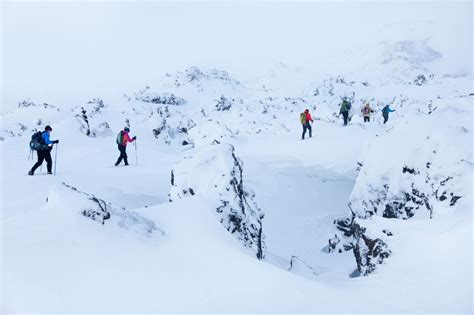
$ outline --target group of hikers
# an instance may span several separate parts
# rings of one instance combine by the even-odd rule
[[[349,117],[349,112],[352,106],[351,102],[345,97],[344,97],[340,105],[340,110],[339,115],[341,115],[342,113],[345,127],[348,123]],[[364,119],[364,122],[370,122],[370,120],[371,114],[375,112],[370,106],[369,102],[366,102],[363,106],[361,110],[362,115]],[[390,108],[390,104],[389,106],[388,104],[383,107],[382,111],[382,115],[384,119],[384,124],[388,121],[390,112],[394,112],[395,110]]]
[[[47,163],[47,174],[52,175],[52,160],[51,153],[54,144],[58,144],[60,140],[51,140],[50,137],[52,129],[48,124],[43,131],[37,132],[32,136],[30,143],[30,149],[33,151],[37,151],[37,161],[27,174],[33,176],[36,169],[40,167],[45,159]],[[118,166],[123,160],[126,167],[129,165],[128,160],[128,156],[126,152],[127,144],[133,142],[138,138],[135,136],[131,138],[129,134],[130,132],[130,127],[126,127],[120,131],[117,137],[116,143],[117,143],[120,154],[115,164],[113,165]]]
[[[43,161],[47,161],[47,174],[52,174],[52,160],[51,153],[54,144],[58,144],[60,140],[51,140],[50,137],[52,130],[51,126],[47,125],[44,130],[33,134],[30,144],[30,149],[36,151],[38,160],[27,174],[34,175],[34,171],[42,165]],[[130,138],[130,128],[127,126],[118,133],[116,141],[120,154],[114,166],[118,166],[123,160],[126,167],[129,165],[126,151],[127,144],[133,142],[138,138],[135,136]],[[314,122],[308,108],[300,116],[300,120],[303,127],[302,140],[304,140],[307,130],[311,139],[312,135],[312,128],[311,123]],[[349,119],[349,112],[352,106],[351,102],[346,97],[341,101],[339,115],[343,115],[344,126],[347,126]],[[375,112],[370,106],[369,102],[366,102],[361,110],[362,115],[364,118],[364,122],[370,122],[371,114]],[[388,121],[389,113],[394,111],[388,104],[382,108],[382,115],[384,119],[384,124]]]
[[[311,124],[313,121],[311,114],[309,113],[309,109],[305,109],[305,111],[300,114],[300,119],[303,129],[302,140],[304,140],[307,130],[309,131],[309,137],[312,138],[312,128]],[[350,119],[349,115],[352,105],[350,101],[345,97],[341,101],[340,107],[339,116],[342,115],[343,121],[344,126],[347,126]],[[375,112],[370,105],[368,101],[362,106],[361,112],[365,122],[370,122],[371,115]],[[384,124],[388,122],[390,112],[394,112],[396,110],[392,109],[388,104],[383,107],[382,112],[382,116],[384,120]]]

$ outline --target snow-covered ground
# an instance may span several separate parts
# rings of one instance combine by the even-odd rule
[[[54,102],[55,96],[32,99],[24,97],[5,105],[0,131],[2,167],[1,190],[1,301],[1,313],[218,312],[473,313],[472,269],[473,85],[473,74],[443,72],[432,65],[446,57],[425,40],[403,39],[378,43],[354,53],[364,64],[356,71],[337,72],[323,76],[314,71],[277,63],[265,74],[241,79],[224,70],[191,67],[167,73],[140,89],[118,90],[113,98],[99,95],[85,102],[82,95],[72,95],[70,101]],[[53,127],[51,138],[61,140],[52,152],[57,168],[56,176],[46,175],[46,164],[31,177],[26,174],[37,158],[29,158],[29,140],[34,131],[49,125]],[[130,166],[113,166],[117,158],[116,135],[126,125],[139,140],[127,146]],[[302,141],[299,114],[307,107],[314,117],[313,136]],[[345,128],[338,114],[342,96],[352,100],[351,123]],[[364,123],[359,109],[368,100],[375,111],[371,123]],[[395,109],[386,125],[382,123],[381,108],[388,103]]]

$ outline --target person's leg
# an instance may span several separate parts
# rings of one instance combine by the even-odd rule
[[[304,139],[306,132],[306,124],[301,125],[303,126],[302,140],[304,140]]]
[[[123,153],[122,146],[120,145],[118,145],[118,149],[120,153],[120,155],[116,163],[115,164],[116,166],[120,164],[123,158]]]
[[[367,117],[367,122],[370,122],[370,116]]]
[[[45,161],[46,159],[47,165],[47,171],[48,173],[52,173],[52,165],[51,150],[46,150],[44,156]]]
[[[384,121],[383,123],[385,124],[388,120],[388,115],[383,115]]]
[[[312,127],[310,123],[308,121],[307,126],[307,127],[309,131],[309,136],[311,139],[312,135]]]
[[[128,161],[128,157],[126,151],[126,146],[123,146],[123,159],[126,167],[128,164],[129,166]]]
[[[38,150],[37,152],[38,160],[32,168],[30,172],[32,174],[34,174],[35,170],[39,167],[40,167],[44,159],[44,152],[42,150]]]
[[[348,120],[348,112],[344,112],[343,114],[344,122],[344,126],[347,126]]]

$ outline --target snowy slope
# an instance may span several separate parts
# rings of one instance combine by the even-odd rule
[[[334,73],[319,80],[299,69],[277,63],[266,76],[241,81],[224,70],[191,68],[169,74],[138,90],[119,91],[116,97],[49,105],[48,100],[20,100],[18,108],[2,115],[0,146],[2,155],[1,208],[2,253],[1,292],[2,312],[361,312],[472,312],[472,117],[472,76],[451,77],[430,70],[430,62],[444,57],[423,41],[398,41],[376,45],[368,58],[380,62],[355,72]],[[35,161],[28,159],[28,143],[32,133],[48,124],[53,125],[52,139],[61,139],[57,149],[57,176],[45,176],[45,165],[33,178],[25,174]],[[118,154],[114,136],[126,125],[139,140],[128,148],[130,167],[113,167]],[[315,118],[312,138],[301,141],[299,113],[308,107]],[[337,107],[343,95],[353,100],[351,125],[342,128]],[[359,106],[369,100],[376,111],[371,123],[363,124]],[[386,125],[381,124],[381,107],[390,102],[396,110]],[[426,80],[417,81],[422,74]]]

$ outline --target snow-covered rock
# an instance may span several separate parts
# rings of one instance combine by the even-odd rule
[[[220,221],[229,232],[237,237],[244,246],[251,248],[259,259],[263,259],[265,255],[265,248],[262,221],[264,215],[253,199],[255,194],[244,186],[242,162],[234,153],[234,147],[228,144],[217,144],[201,148],[191,156],[187,156],[183,161],[175,165],[171,173],[171,190],[169,196],[171,202],[184,198],[197,195],[208,199],[212,204]]]
[[[397,218],[406,219],[416,215],[429,218],[446,209],[455,206],[459,199],[466,195],[468,191],[463,179],[470,166],[467,161],[472,161],[472,149],[469,144],[469,140],[472,135],[472,128],[470,120],[472,116],[472,108],[466,100],[461,108],[455,108],[452,103],[462,104],[459,99],[438,101],[436,111],[430,115],[422,114],[412,117],[402,125],[397,126],[387,134],[374,140],[357,180],[350,199],[350,208],[356,217],[365,218],[375,215],[391,218]],[[447,125],[445,121],[453,122]]]
[[[164,233],[157,228],[154,222],[141,216],[134,212],[118,206],[99,198],[94,195],[83,192],[72,186],[65,183],[60,183],[50,190],[47,199],[47,206],[51,208],[72,212],[83,215],[85,217],[104,225],[110,225],[117,226],[125,230],[144,235],[150,235],[158,231]]]
[[[421,113],[398,125],[382,136],[373,140],[357,179],[349,201],[350,216],[334,220],[336,233],[329,241],[328,248],[330,252],[341,252],[353,249],[360,274],[366,275],[375,270],[377,264],[382,263],[391,253],[390,244],[382,241],[384,234],[391,236],[391,231],[371,228],[369,236],[364,224],[374,216],[381,217],[381,221],[391,219],[408,219],[415,217],[420,220],[428,220],[434,217],[454,216],[458,203],[471,193],[469,180],[464,174],[472,174],[472,150],[469,139],[472,139],[472,130],[471,119],[473,112],[469,99],[454,98],[435,101],[437,110],[429,114]],[[446,121],[452,122],[446,125]]]
[[[196,147],[200,147],[212,144],[216,144],[228,142],[236,137],[235,136],[234,132],[228,128],[225,124],[218,121],[211,120],[209,121],[202,122],[189,130],[188,134],[191,138],[193,142]]]
[[[190,84],[195,86],[200,87],[207,82],[213,81],[217,81],[230,86],[235,87],[241,83],[230,76],[228,72],[216,69],[209,69],[203,70],[195,66],[193,66],[182,72],[178,72],[174,74],[166,74],[166,77],[174,79],[174,85],[178,87],[183,85]]]
[[[163,105],[173,105],[177,106],[184,105],[188,102],[186,100],[171,93],[161,93],[152,92],[148,86],[146,88],[141,90],[135,94],[135,100],[141,101],[143,102],[156,104]]]
[[[317,274],[314,269],[307,264],[307,263],[296,256],[292,256],[290,260],[290,264],[288,270],[289,271],[291,272],[307,278],[313,278],[318,275]]]
[[[100,136],[102,137],[111,136],[113,133],[108,123],[102,119],[101,115],[103,111],[106,106],[101,98],[95,98],[90,101],[84,106],[74,108],[73,111],[75,117],[80,126],[80,131],[84,134],[89,137],[96,137]]]

